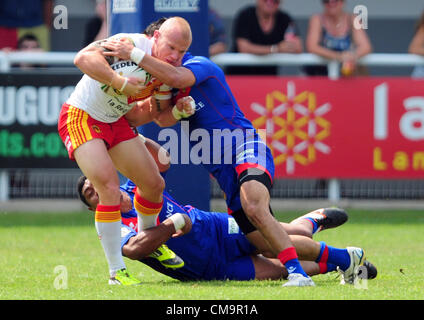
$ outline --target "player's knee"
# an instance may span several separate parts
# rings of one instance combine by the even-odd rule
[[[147,197],[155,197],[162,194],[165,188],[165,182],[162,176],[158,174],[157,176],[151,177],[148,181],[144,181],[144,183],[138,183],[137,185],[143,192]]]
[[[165,181],[162,176],[158,175],[152,184],[151,189],[153,193],[160,194],[164,191],[165,187]]]
[[[243,209],[245,213],[249,219],[255,226],[260,228],[264,220],[263,217],[267,214],[266,209],[267,207],[259,200],[249,200],[244,203],[243,208]]]
[[[111,181],[110,182],[106,182],[100,186],[99,187],[95,186],[100,198],[115,199],[120,199],[120,193],[119,184]]]

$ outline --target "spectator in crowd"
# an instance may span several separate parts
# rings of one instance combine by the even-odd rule
[[[50,51],[50,28],[52,23],[53,7],[53,0],[22,0],[18,1],[14,0],[2,0],[0,8],[0,48],[8,50],[16,50],[18,45],[18,39],[22,38],[25,34],[29,33],[34,35],[38,38],[41,48],[46,51]]]
[[[342,64],[342,75],[350,75],[358,71],[357,60],[372,52],[372,47],[368,37],[364,29],[355,27],[354,22],[355,16],[344,11],[345,0],[321,0],[324,7],[323,13],[313,15],[309,21],[309,27],[306,42],[306,48],[308,52],[316,54],[327,59],[340,61]],[[328,75],[327,66],[308,66],[304,68],[308,75]]]
[[[35,35],[28,33],[22,37],[18,40],[17,49],[21,52],[41,52],[45,51],[41,48],[38,38]],[[35,67],[40,67],[40,65],[34,65],[26,63],[20,63],[19,66],[22,69],[31,69]]]
[[[424,10],[417,24],[415,34],[410,44],[409,49],[409,53],[414,54],[420,55],[424,56]],[[424,78],[424,65],[422,65],[415,67],[412,76],[416,78]]]
[[[299,36],[295,22],[288,14],[279,8],[280,0],[256,0],[256,6],[249,6],[241,10],[235,18],[233,28],[233,47],[234,52],[247,53],[262,55],[273,53],[301,53],[303,50],[302,42]],[[278,68],[276,67],[246,67],[238,68],[234,67],[228,68],[227,73],[236,74],[269,74],[274,75],[278,73]]]
[[[106,15],[107,17],[107,4],[106,0],[96,0],[95,13],[97,14],[89,20],[86,26],[85,36],[84,43],[84,47],[95,41],[105,39],[108,37],[108,29]]]
[[[209,8],[208,16],[209,20],[209,55],[210,57],[217,54],[227,52],[227,43],[225,27],[223,22],[221,18],[215,10]]]

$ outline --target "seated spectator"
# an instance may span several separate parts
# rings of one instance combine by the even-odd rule
[[[217,54],[226,52],[227,48],[225,28],[223,22],[221,18],[213,9],[209,9],[208,15],[209,21],[209,55],[210,57]]]
[[[19,51],[23,51],[40,52],[44,51],[41,47],[39,42],[36,36],[28,33],[21,37],[18,41],[17,48]]]
[[[410,44],[409,49],[409,53],[414,54],[420,55],[424,56],[424,12],[423,12],[417,24],[416,31],[414,36]],[[412,72],[412,77],[419,78],[424,78],[424,65],[420,65],[415,67],[413,73]]]
[[[41,48],[38,38],[35,35],[31,34],[25,34],[25,35],[18,39],[17,50],[21,52],[41,52],[45,51]],[[26,63],[21,63],[17,66],[23,69],[31,69],[35,67],[42,67],[39,65],[34,65]]]
[[[324,10],[322,14],[317,14],[312,16],[309,21],[309,27],[306,42],[306,47],[308,52],[316,54],[327,59],[340,61],[342,64],[342,74],[347,75],[353,74],[357,69],[357,60],[362,57],[370,53],[372,49],[369,39],[364,29],[354,27],[354,16],[344,11],[345,0],[322,0]],[[328,75],[327,66],[308,66],[304,69],[308,75]]]
[[[247,7],[241,10],[234,20],[233,31],[233,47],[234,52],[247,53],[262,55],[273,53],[301,53],[303,50],[302,42],[299,36],[295,22],[288,14],[279,9],[280,0],[256,0],[256,6]],[[278,67],[234,67],[228,68],[227,73],[236,74],[269,74],[276,75],[278,71]]]
[[[38,39],[41,47],[46,51],[50,51],[50,30],[52,22],[53,10],[53,0],[22,0],[18,1],[14,0],[2,0],[0,10],[0,49],[5,49],[8,51],[12,51],[17,49],[17,45],[18,39],[29,33],[35,35]]]

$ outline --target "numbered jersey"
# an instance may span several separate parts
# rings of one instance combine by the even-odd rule
[[[99,121],[107,123],[111,123],[115,122],[129,111],[134,106],[136,101],[143,100],[153,95],[156,99],[163,100],[171,98],[171,88],[155,78],[150,76],[146,78],[145,87],[140,94],[134,97],[128,97],[115,90],[113,95],[110,90],[104,90],[108,86],[97,81],[85,74],[76,86],[74,91],[67,101],[67,103],[85,111],[93,118]],[[128,38],[133,42],[134,46],[143,50],[148,54],[151,54],[152,45],[152,41],[144,35],[135,33],[127,34],[122,33],[113,36],[110,38]],[[120,73],[120,66],[126,67],[123,65],[129,62],[118,62],[111,65],[115,72]]]

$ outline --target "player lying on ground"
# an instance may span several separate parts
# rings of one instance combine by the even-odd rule
[[[243,234],[234,219],[226,213],[206,212],[188,205],[182,206],[168,193],[164,191],[164,206],[159,215],[159,225],[137,234],[137,217],[132,204],[135,185],[130,181],[121,186],[122,230],[122,249],[123,255],[131,259],[140,261],[150,266],[157,271],[179,280],[224,280],[279,279],[287,276],[287,270],[278,259],[270,259],[256,253],[256,249]],[[302,261],[302,265],[309,275],[314,275],[334,271],[338,268],[342,270],[343,278],[347,283],[354,283],[358,277],[354,271],[358,266],[361,257],[355,257],[353,248],[340,249],[329,246],[322,242],[318,243],[310,239],[315,233],[325,229],[339,226],[347,220],[347,215],[343,210],[327,208],[314,211],[294,220],[290,224],[282,223],[299,251],[300,258],[313,261]],[[155,248],[164,242],[185,261],[184,267],[177,269],[170,269],[165,267],[156,260],[148,257]],[[95,190],[89,180],[82,176],[79,182],[79,193],[82,200],[88,205],[91,210],[95,210],[98,200]],[[365,262],[363,270],[369,279],[376,276],[376,270],[369,262]],[[146,147],[150,150],[154,150],[158,144],[146,138]],[[185,235],[177,237],[171,237],[176,233]],[[162,171],[167,168],[162,163],[160,169]]]

